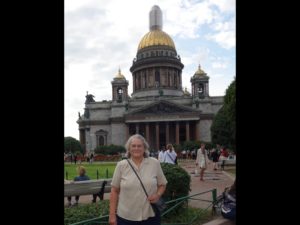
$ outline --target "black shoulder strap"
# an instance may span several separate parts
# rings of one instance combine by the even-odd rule
[[[128,159],[126,159],[134,172],[139,180],[144,191],[147,197],[148,197],[148,195],[144,186],[140,178],[132,165]]]

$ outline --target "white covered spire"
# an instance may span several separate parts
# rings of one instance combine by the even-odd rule
[[[151,32],[153,30],[162,30],[162,12],[160,8],[158,7],[160,6],[154,5],[151,10],[149,14],[149,23]]]

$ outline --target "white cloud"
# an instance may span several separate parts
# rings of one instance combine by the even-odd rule
[[[182,75],[183,87],[187,86],[190,92],[190,78],[197,69],[198,62],[210,77],[210,93],[216,93],[221,96],[233,78],[232,72],[221,71],[227,64],[229,68],[235,65],[231,60],[220,60],[227,57],[216,53],[230,54],[225,50],[235,48],[235,23],[234,19],[235,1],[228,1],[206,0],[202,1],[192,0],[107,0],[65,0],[65,136],[72,136],[79,139],[78,125],[76,122],[79,112],[83,113],[86,91],[94,95],[96,101],[111,100],[111,82],[117,73],[119,66],[129,83],[129,96],[132,92],[132,76],[129,70],[136,53],[140,39],[149,31],[149,11],[154,4],[159,5],[163,12],[163,30],[169,34],[180,49],[177,49],[185,66]],[[200,44],[203,36],[226,49],[222,51],[211,46],[204,46]],[[207,35],[203,33],[202,27],[206,25],[209,29]],[[223,74],[219,80],[216,74]],[[217,57],[211,59],[212,55]]]
[[[198,30],[202,24],[211,23],[215,19],[216,15],[214,11],[210,7],[207,1],[200,2],[193,4],[187,1],[182,2],[178,1],[175,3],[170,5],[170,8],[166,8],[165,17],[165,29],[173,36],[177,35],[181,38],[195,38],[199,37]]]
[[[235,17],[233,17],[226,21],[216,22],[217,23],[211,25],[212,28],[214,32],[207,35],[206,36],[207,39],[216,41],[220,46],[226,49],[234,48],[236,44],[236,40],[235,35],[236,35],[235,30]]]
[[[208,2],[212,5],[216,6],[221,12],[221,13],[228,12],[234,12],[236,8],[236,1],[234,0],[209,0]]]
[[[225,63],[219,62],[213,62],[212,65],[213,68],[220,69],[218,68],[223,69],[227,68],[227,64],[224,62]]]

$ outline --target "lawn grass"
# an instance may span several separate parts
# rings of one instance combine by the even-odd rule
[[[84,162],[79,165],[79,164],[74,165],[76,164],[65,163],[64,166],[64,178],[68,180],[73,180],[75,176],[79,176],[78,175],[77,169],[80,165],[85,167],[86,171],[86,175],[89,176],[90,179],[97,179],[97,170],[98,170],[99,177],[98,178],[101,179],[108,178],[112,178],[114,171],[117,162],[100,162],[102,163],[94,162],[93,164],[89,164],[89,163]],[[108,177],[106,177],[106,171],[108,171]],[[66,176],[67,174],[67,178]]]

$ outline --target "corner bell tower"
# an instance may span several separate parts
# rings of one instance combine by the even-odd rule
[[[113,102],[115,102],[119,103],[124,102],[128,100],[128,82],[123,74],[121,74],[121,70],[119,68],[118,74],[116,75],[111,83],[112,83],[112,98]]]

